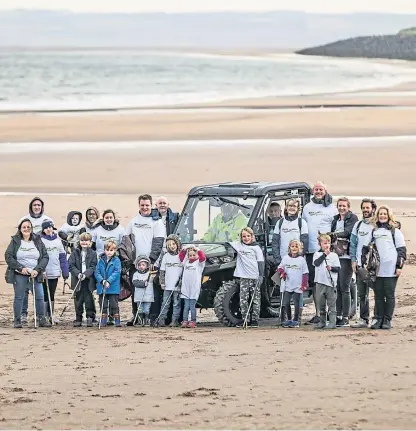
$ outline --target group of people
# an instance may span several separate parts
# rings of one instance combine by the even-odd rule
[[[302,298],[297,296],[308,286],[312,286],[315,306],[315,315],[308,323],[315,324],[318,329],[344,327],[367,328],[370,323],[369,292],[371,287],[375,292],[374,320],[371,325],[371,329],[390,329],[395,307],[395,289],[406,259],[406,246],[400,223],[396,221],[390,208],[384,205],[379,207],[373,199],[363,199],[361,203],[362,216],[361,221],[351,210],[350,200],[346,197],[340,197],[335,204],[322,181],[313,185],[311,201],[305,205],[301,214],[298,200],[289,200],[286,204],[283,217],[276,220],[272,236],[272,246],[273,262],[277,267],[283,281],[282,317],[284,326],[293,326],[293,322],[284,318],[290,314],[290,299],[294,291],[295,321],[302,306]],[[351,298],[357,295],[350,291],[353,285],[354,277],[358,288],[360,318],[357,323],[350,325],[351,311]]]
[[[162,196],[157,199],[153,208],[152,196],[145,194],[138,198],[139,212],[125,227],[121,226],[114,211],[108,208],[101,215],[96,207],[88,207],[84,224],[82,212],[71,210],[63,227],[56,229],[53,220],[44,213],[44,203],[38,196],[29,203],[29,214],[19,220],[17,233],[13,236],[5,254],[7,266],[6,281],[14,285],[14,326],[19,329],[27,322],[28,292],[32,291],[36,304],[35,308],[40,326],[48,327],[53,323],[54,299],[59,277],[70,278],[75,300],[75,326],[82,326],[84,311],[88,327],[97,323],[97,312],[93,295],[95,289],[99,297],[100,316],[98,324],[121,326],[118,300],[123,294],[123,286],[128,286],[132,303],[132,316],[127,325],[148,325],[152,321],[164,327],[172,303],[172,326],[196,327],[196,310],[206,258],[202,250],[193,245],[182,247],[180,238],[173,234],[179,215],[170,209],[168,200]],[[352,287],[356,278],[360,308],[360,320],[353,327],[368,327],[370,319],[369,288],[374,290],[375,300],[373,329],[390,329],[394,311],[396,285],[406,259],[406,246],[400,226],[387,206],[378,207],[372,198],[361,201],[362,220],[351,212],[349,199],[341,196],[335,204],[324,183],[318,182],[312,188],[312,200],[301,209],[299,199],[286,200],[283,215],[279,202],[272,202],[268,208],[269,237],[271,244],[271,262],[277,277],[273,277],[282,294],[280,321],[284,327],[298,327],[301,320],[304,291],[312,286],[316,315],[308,322],[322,328],[350,327]],[[255,233],[246,225],[231,220],[223,222],[238,225],[238,233],[228,240],[237,257],[234,275],[240,283],[240,308],[243,319],[251,311],[250,326],[257,327],[260,311],[260,289],[265,273],[265,261],[262,249],[256,242]],[[218,236],[219,226],[215,225],[205,234]],[[293,320],[290,304],[293,300],[295,308]],[[181,317],[182,299],[185,308]]]

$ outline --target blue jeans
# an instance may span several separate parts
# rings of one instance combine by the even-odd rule
[[[33,284],[29,277],[24,275],[16,274],[15,283],[13,284],[15,293],[13,309],[14,309],[14,316],[15,320],[20,320],[24,303],[25,297],[28,298],[28,294],[29,290],[33,293]],[[44,295],[42,283],[34,282],[36,301],[36,312],[38,317],[44,317]],[[26,315],[27,313],[27,301],[26,303]]]
[[[142,302],[138,311],[140,312],[138,313],[143,313],[147,315],[151,314],[150,313],[150,308],[152,303],[150,302]],[[138,302],[137,305],[139,304]]]
[[[172,321],[174,322],[179,320],[181,304],[180,292],[176,291],[167,291],[165,290],[163,294],[162,312],[160,318],[162,320],[166,320],[167,316],[171,302],[173,301],[173,308]]]
[[[27,289],[24,295],[22,307],[22,311],[21,314],[27,316],[28,314],[28,299],[29,289]]]
[[[188,321],[189,315],[189,310],[191,313],[191,321],[196,322],[196,304],[197,300],[195,299],[184,299],[183,321]]]

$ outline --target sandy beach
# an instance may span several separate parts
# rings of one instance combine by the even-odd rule
[[[72,329],[70,312],[51,330],[11,329],[13,290],[3,281],[0,285],[0,333],[3,347],[0,359],[0,429],[222,429],[320,429],[411,429],[416,427],[414,411],[416,381],[415,344],[416,290],[416,212],[415,189],[416,131],[414,99],[386,91],[381,96],[363,97],[345,95],[234,102],[227,106],[259,108],[246,110],[206,112],[120,113],[0,115],[0,262],[18,219],[27,212],[32,195],[43,196],[47,212],[59,227],[66,219],[67,211],[78,209],[84,212],[89,205],[116,210],[125,225],[137,212],[137,195],[147,192],[167,195],[174,210],[182,209],[188,190],[195,185],[228,181],[326,181],[331,194],[353,196],[353,210],[358,212],[359,196],[370,196],[390,205],[402,224],[410,259],[398,284],[396,315],[392,331],[342,329],[328,333],[317,332],[306,326],[296,331],[273,328],[273,321],[263,320],[260,329],[245,331],[235,328],[225,328],[216,323],[212,310],[204,310],[197,330],[110,328]],[[269,108],[324,105],[365,104],[388,105],[392,107],[358,107],[287,112]],[[57,309],[61,310],[69,297],[58,290]],[[129,304],[122,303],[123,319],[129,318]],[[88,146],[99,141],[110,142],[101,148]],[[379,139],[342,139],[351,137],[383,137]],[[15,151],[17,143],[30,143]],[[249,141],[219,142],[212,139]],[[2,261],[0,267],[2,280],[5,268]]]

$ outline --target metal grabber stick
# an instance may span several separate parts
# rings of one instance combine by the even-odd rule
[[[82,280],[78,280],[78,281],[71,295],[71,296],[67,302],[64,308],[61,312],[60,317],[62,317],[71,301],[73,298],[75,294],[78,289],[79,285],[81,281]]]

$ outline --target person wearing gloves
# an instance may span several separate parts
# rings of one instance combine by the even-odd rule
[[[118,245],[114,240],[108,240],[104,246],[104,252],[100,258],[95,271],[95,276],[97,289],[97,293],[99,296],[99,305],[102,312],[101,317],[101,326],[107,326],[107,322],[109,313],[114,317],[114,322],[116,327],[121,327],[118,301],[120,292],[121,264],[120,260],[116,254]]]
[[[150,307],[154,300],[154,289],[153,285],[154,277],[151,270],[151,261],[146,255],[141,255],[136,258],[135,265],[136,270],[133,275],[132,282],[135,289],[133,297],[136,304],[136,314],[141,316],[142,326],[150,326],[150,320],[149,316],[150,312]],[[136,324],[137,317],[135,314],[133,324]]]
[[[108,209],[103,212],[102,219],[96,225],[96,226],[92,232],[92,237],[98,257],[100,257],[104,252],[104,246],[107,241],[111,240],[115,242],[118,246],[125,234],[125,230],[120,224],[119,220],[117,219],[114,210]]]
[[[406,260],[406,247],[403,234],[397,226],[392,212],[390,208],[386,206],[380,206],[377,211],[374,218],[374,229],[372,232],[372,241],[379,255],[379,263],[376,275],[374,287],[375,303],[375,319],[371,326],[371,329],[390,329],[395,307],[395,292],[398,279],[401,276],[403,267]],[[364,258],[368,254],[366,249]]]
[[[353,328],[368,328],[370,317],[369,294],[369,289],[372,285],[371,281],[362,276],[362,255],[364,247],[368,246],[372,238],[372,232],[374,228],[372,224],[373,218],[377,209],[376,201],[366,198],[361,201],[362,220],[356,222],[353,228],[350,239],[350,253],[352,264],[352,268],[356,275],[359,301],[360,319],[357,323],[349,325]]]
[[[338,274],[341,266],[339,258],[337,254],[330,251],[331,245],[331,237],[326,234],[320,234],[318,239],[321,250],[314,253],[313,260],[313,264],[315,268],[316,296],[320,314],[320,322],[314,327],[317,329],[336,329],[336,311],[337,289]],[[327,326],[327,314],[329,317],[329,323]]]
[[[321,182],[317,182],[312,189],[313,196],[310,202],[303,207],[302,218],[307,222],[308,228],[308,238],[309,240],[307,252],[305,256],[308,265],[309,273],[309,285],[313,290],[313,297],[315,305],[315,316],[306,324],[316,324],[320,322],[319,309],[316,298],[315,279],[314,253],[320,250],[318,238],[319,234],[331,232],[331,226],[334,216],[338,214],[337,208],[332,202],[332,196],[328,193],[326,185]]]
[[[44,271],[47,266],[49,259],[48,254],[44,245],[39,236],[33,234],[32,222],[28,219],[23,219],[19,224],[17,233],[13,237],[5,252],[5,259],[7,266],[5,277],[7,283],[13,284],[15,294],[13,307],[14,311],[14,328],[22,328],[21,316],[24,298],[29,289],[35,296],[35,300],[36,313],[39,319],[39,326],[44,327],[50,327],[51,325],[46,319],[44,315],[44,301],[42,284]]]
[[[163,255],[160,268],[160,282],[163,292],[163,300],[161,312],[158,323],[161,327],[165,326],[165,321],[172,300],[173,302],[173,310],[171,326],[175,327],[179,326],[179,321],[181,307],[180,290],[180,281],[182,276],[183,268],[182,263],[179,257],[179,253],[182,247],[180,239],[177,235],[170,234],[166,241],[166,248],[167,252]]]
[[[290,199],[287,203],[284,212],[284,217],[278,221],[273,232],[272,245],[273,258],[276,265],[279,265],[284,257],[289,253],[289,243],[293,240],[301,241],[303,253],[306,253],[308,249],[308,226],[306,221],[300,217],[300,205],[298,200],[294,199]]]
[[[53,221],[50,217],[44,214],[44,204],[43,200],[38,197],[34,197],[29,204],[29,213],[25,216],[20,219],[18,223],[20,225],[23,220],[27,219],[31,222],[33,229],[33,234],[40,235],[42,231],[42,223],[45,221]]]
[[[353,229],[359,218],[350,211],[350,200],[346,197],[340,197],[337,201],[338,214],[333,219],[331,227],[331,236],[334,246],[334,250],[340,259],[341,267],[338,275],[337,290],[337,327],[349,327],[349,318],[351,306],[351,284],[353,273],[350,252],[350,237]]]
[[[240,307],[242,318],[241,325],[249,311],[250,296],[254,295],[253,302],[253,310],[251,320],[248,324],[252,327],[258,327],[258,322],[260,314],[260,288],[263,281],[265,264],[262,250],[256,242],[253,230],[248,227],[244,227],[240,232],[240,241],[235,241],[230,243],[231,247],[236,251],[237,255],[236,268],[233,276],[240,279]]]
[[[85,232],[89,233],[93,236],[93,232],[98,225],[98,222],[100,218],[100,213],[96,207],[92,206],[91,206],[86,210],[85,217],[85,227],[80,230],[80,234]]]
[[[63,240],[65,248],[68,248],[71,252],[78,246],[80,231],[85,227],[81,224],[82,218],[82,213],[78,211],[70,211],[67,216],[67,222],[62,225],[58,232],[59,237]]]
[[[91,249],[92,241],[92,236],[85,232],[80,235],[80,248],[76,248],[71,254],[69,260],[69,269],[71,276],[71,289],[76,290],[75,295],[75,303],[76,319],[74,322],[74,327],[81,327],[83,318],[84,306],[87,320],[87,327],[93,326],[93,320],[95,313],[94,299],[91,293],[96,289],[94,274],[97,264],[97,254]]]
[[[184,300],[183,321],[181,327],[184,328],[196,328],[196,303],[199,297],[203,271],[205,267],[206,259],[204,252],[194,245],[190,245],[180,251],[179,256],[183,266],[183,271],[181,287],[181,296]],[[189,312],[191,315],[191,320],[189,320]]]
[[[54,226],[52,221],[47,220],[42,223],[42,230],[41,239],[48,253],[49,261],[44,274],[43,286],[45,311],[46,318],[52,322],[52,317],[54,309],[54,300],[59,278],[62,276],[65,282],[69,277],[69,267],[65,251],[61,239],[56,235]]]
[[[278,271],[284,283],[282,302],[282,316],[280,317],[283,327],[288,328],[297,328],[300,326],[302,305],[302,298],[303,292],[307,289],[308,281],[308,269],[306,261],[302,254],[303,244],[298,240],[291,240],[288,247],[288,253],[283,258],[278,268]],[[286,319],[289,314],[290,304],[292,298],[294,303],[294,320]]]

